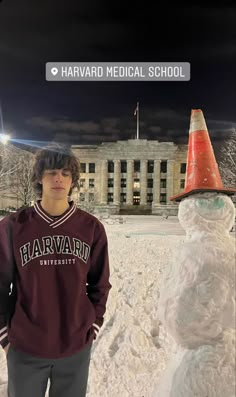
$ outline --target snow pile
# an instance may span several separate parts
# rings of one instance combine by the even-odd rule
[[[111,397],[150,396],[152,385],[150,378],[158,379],[164,370],[171,346],[166,335],[160,335],[160,324],[158,318],[158,304],[160,283],[163,269],[167,264],[171,254],[170,243],[165,237],[158,237],[150,236],[146,238],[139,236],[132,237],[118,236],[108,232],[112,271],[111,282],[113,286],[110,295],[107,315],[108,321],[105,325],[95,345],[90,370],[90,381],[88,389],[88,397]],[[172,241],[173,246],[177,246],[181,239],[175,236]]]

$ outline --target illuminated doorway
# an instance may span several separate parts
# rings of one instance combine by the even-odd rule
[[[140,192],[134,192],[133,195],[133,205],[140,205]]]

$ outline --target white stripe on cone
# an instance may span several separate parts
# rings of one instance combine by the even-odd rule
[[[189,133],[191,133],[195,131],[200,130],[207,131],[207,128],[204,116],[202,112],[203,111],[194,111],[193,109],[191,116],[190,128]]]

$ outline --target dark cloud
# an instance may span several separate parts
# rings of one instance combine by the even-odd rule
[[[48,135],[65,140],[65,135],[71,143],[78,143],[82,144],[87,142],[100,143],[104,141],[111,141],[128,139],[132,139],[136,137],[136,117],[127,117],[127,115],[122,118],[118,117],[103,118],[100,120],[91,120],[81,121],[71,120],[67,118],[61,119],[53,119],[42,117],[31,118],[27,122],[28,126],[33,126],[40,129],[41,135]],[[177,143],[187,143],[189,131],[190,115],[185,115],[169,109],[158,109],[151,111],[150,110],[142,112],[142,118],[139,123],[139,135],[141,139],[156,139],[164,142],[168,139]],[[206,119],[207,124],[210,136],[213,141],[222,141],[228,139],[234,130],[236,123],[223,120],[216,120]]]

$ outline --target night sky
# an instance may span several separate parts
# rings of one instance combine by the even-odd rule
[[[77,144],[96,143],[135,138],[136,130],[136,120],[134,113],[136,102],[140,102],[140,138],[187,143],[191,109],[201,108],[205,116],[212,142],[218,144],[227,139],[236,125],[235,105],[236,101],[236,31],[235,27],[236,15],[236,7],[231,6],[226,2],[224,6],[163,7],[160,9],[147,3],[140,6],[134,3],[130,10],[122,7],[120,2],[101,3],[91,6],[89,2],[48,0],[43,1],[29,0],[2,0],[0,4],[0,99],[5,133],[10,133],[13,140],[20,142],[37,141],[59,140]],[[186,82],[48,82],[45,78],[45,63],[57,62],[191,62],[191,80]]]

